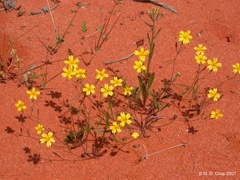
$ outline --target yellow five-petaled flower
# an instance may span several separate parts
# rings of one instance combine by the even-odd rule
[[[200,55],[204,55],[204,51],[207,50],[206,46],[204,46],[201,44],[199,44],[198,47],[194,47],[194,50],[198,51],[195,53],[198,55],[202,54]]]
[[[112,86],[107,85],[109,84],[104,84],[104,88],[101,88],[100,91],[101,92],[103,93],[103,97],[105,97],[105,99],[108,95],[111,96],[113,95],[113,91],[114,87]]]
[[[120,126],[123,127],[126,125],[124,124],[128,124],[128,125],[132,123],[131,119],[130,121],[131,116],[128,112],[126,115],[123,111],[122,113],[121,111],[120,116],[117,117],[117,120],[120,121]]]
[[[17,111],[20,111],[18,112],[22,111],[27,108],[24,103],[23,101],[19,100],[18,101],[15,105],[17,107]]]
[[[208,98],[212,98],[214,102],[215,101],[218,101],[219,97],[220,99],[220,94],[218,92],[217,88],[213,88],[208,91],[209,93],[208,94]]]
[[[240,74],[240,64],[239,63],[235,63],[237,64],[232,65],[233,69],[233,71],[236,75],[237,73]]]
[[[48,147],[51,147],[53,141],[54,143],[55,141],[53,137],[53,133],[52,132],[48,132],[48,134],[44,134],[46,133],[42,134],[42,139],[40,139],[41,144],[42,143],[46,143],[47,148]]]
[[[125,96],[127,95],[131,95],[132,93],[133,87],[125,86],[123,89],[124,92],[123,92]]]
[[[30,97],[30,99],[35,100],[36,100],[38,96],[40,93],[40,91],[36,91],[36,89],[34,87],[30,90],[32,91],[26,91],[26,92]]]
[[[76,79],[77,78],[86,78],[86,70],[84,69],[78,68],[80,69],[76,69],[75,72]]]
[[[139,60],[143,62],[145,61],[146,57],[150,52],[151,51],[147,50],[145,51],[143,47],[142,48],[141,46],[139,51],[135,50],[134,53],[134,55],[138,56]]]
[[[112,80],[109,82],[115,86],[113,87],[122,86],[122,82],[123,80],[122,79],[118,79],[118,77],[114,77],[113,80]]]
[[[205,64],[206,62],[207,57],[204,55],[200,54],[196,56],[195,55],[195,59],[198,64]]]
[[[64,60],[64,63],[69,65],[69,68],[77,68],[78,67],[77,63],[79,62],[79,59],[75,58],[77,59],[74,59],[73,55],[69,55],[68,58],[68,60]]]
[[[139,133],[135,132],[134,133],[133,132],[131,136],[136,139],[137,138],[139,137]]]
[[[108,78],[109,76],[109,75],[105,73],[105,69],[104,69],[101,71],[97,69],[96,68],[97,76],[96,74],[96,79],[99,79],[101,82],[104,78]]]
[[[119,124],[116,123],[118,122],[113,122],[113,124],[114,125],[110,126],[110,128],[113,134],[115,134],[117,132],[121,132],[121,128]]]
[[[75,75],[75,71],[72,71],[75,69],[71,67],[69,68],[64,67],[63,70],[65,72],[62,73],[62,77],[66,77],[70,80],[71,80],[73,75]]]
[[[191,31],[187,30],[188,31],[183,32],[185,31],[180,31],[179,37],[179,41],[183,43],[183,44],[187,44],[191,42],[190,41],[192,38],[191,34],[190,36]]]
[[[208,68],[211,72],[212,69],[213,72],[217,72],[219,67],[223,66],[222,65],[221,63],[218,63],[218,59],[217,58],[213,58],[213,60],[208,60],[207,63],[208,63],[207,70]]]
[[[138,72],[136,73],[140,73],[143,71],[141,70],[146,70],[146,66],[144,66],[142,61],[135,61],[135,65],[132,67]]]
[[[42,131],[46,130],[45,129],[42,124],[38,124],[35,128],[37,132],[37,134],[42,134]]]
[[[82,91],[86,93],[86,95],[94,94],[95,92],[95,86],[93,85],[89,85],[88,83],[86,84],[85,85],[85,89],[84,87]]]
[[[217,109],[216,110],[211,112],[210,118],[218,120],[218,119],[223,117],[223,114],[219,111],[221,110]]]

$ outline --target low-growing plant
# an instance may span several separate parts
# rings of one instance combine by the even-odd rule
[[[29,115],[23,114],[36,123],[35,127],[41,143],[49,147],[53,145],[62,149],[64,144],[69,150],[80,147],[83,148],[82,157],[100,157],[106,153],[106,148],[112,147],[113,149],[129,143],[140,137],[149,137],[148,132],[154,129],[159,129],[158,121],[165,118],[163,111],[167,109],[171,106],[175,108],[178,112],[173,112],[172,122],[177,119],[179,112],[188,125],[187,129],[189,133],[197,133],[191,124],[192,121],[209,118],[216,119],[223,117],[221,110],[216,107],[209,113],[204,109],[222,98],[222,94],[220,90],[222,84],[229,80],[232,80],[235,76],[228,79],[218,86],[212,87],[202,87],[200,82],[209,77],[209,78],[223,66],[216,57],[207,60],[205,52],[208,48],[201,44],[193,48],[196,52],[195,58],[198,68],[195,76],[191,84],[178,83],[178,78],[182,76],[179,72],[175,72],[178,55],[183,51],[193,38],[190,31],[180,31],[179,40],[176,44],[176,54],[172,61],[173,65],[171,77],[162,79],[162,84],[157,85],[162,88],[154,89],[155,77],[158,72],[152,72],[151,66],[154,56],[156,40],[161,30],[156,27],[158,20],[164,15],[159,13],[159,9],[153,8],[148,14],[150,22],[144,22],[150,29],[147,37],[149,50],[141,46],[133,52],[134,58],[137,59],[132,66],[136,72],[137,80],[137,84],[129,84],[128,77],[118,73],[107,72],[107,69],[96,69],[95,74],[95,82],[86,81],[87,74],[94,74],[86,69],[82,68],[81,59],[75,57],[74,54],[69,54],[68,59],[64,60],[64,66],[61,73],[62,78],[72,82],[73,88],[76,88],[76,95],[69,100],[64,98],[60,92],[50,91],[51,100],[46,100],[44,106],[53,108],[59,114],[58,118],[64,129],[64,133],[47,128],[37,117],[40,113],[34,103],[43,94],[35,87],[29,88],[26,92],[32,101]],[[100,49],[106,38],[102,38],[104,32],[108,36],[107,28],[111,17],[111,13],[100,32],[99,38],[95,46],[96,51]],[[28,109],[23,101],[19,100],[15,105],[20,113],[25,113]],[[240,65],[237,63],[233,65],[235,74],[240,74]],[[82,24],[82,33],[87,31],[85,21]],[[106,79],[110,79],[107,83],[103,83]],[[59,100],[57,104],[54,100],[54,98]]]

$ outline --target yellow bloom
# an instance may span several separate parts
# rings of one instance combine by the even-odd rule
[[[139,135],[137,132],[134,132],[134,134],[133,132],[131,136],[136,139],[137,137],[138,139]]]
[[[69,80],[71,80],[73,75],[75,75],[75,71],[74,73],[73,68],[68,68],[64,67],[63,70],[65,72],[62,73],[62,77],[68,77]]]
[[[75,60],[74,57],[71,55],[69,55],[68,58],[68,60],[64,60],[64,63],[69,65],[69,68],[78,68],[77,62],[78,64],[79,60],[79,59],[76,58]]]
[[[105,69],[104,69],[101,71],[100,71],[96,69],[97,74],[96,79],[99,79],[101,82],[104,78],[108,78],[109,76],[109,75],[105,73]]]
[[[188,31],[183,32],[185,31],[180,31],[179,37],[179,41],[183,43],[183,44],[187,44],[191,42],[190,41],[192,38],[191,34],[190,36],[191,31],[188,30]]]
[[[135,61],[135,65],[132,67],[138,72],[136,73],[141,73],[142,70],[146,70],[146,66],[144,66],[142,61]]]
[[[42,126],[44,125],[38,124],[35,128],[37,132],[37,134],[42,134],[42,130],[43,131],[46,129]]]
[[[213,60],[209,60],[206,62],[210,65],[207,66],[207,70],[208,68],[211,72],[211,70],[215,72],[217,72],[218,68],[222,66],[222,64],[220,63],[218,63],[218,59],[217,58],[213,58]]]
[[[46,143],[46,146],[49,147],[50,147],[52,142],[56,142],[55,141],[53,137],[52,138],[53,134],[52,132],[48,132],[48,134],[44,134],[46,133],[42,134],[42,139],[40,139],[41,144],[42,143]]]
[[[213,101],[218,101],[219,97],[220,99],[220,95],[217,91],[217,88],[212,88],[214,89],[211,89],[207,92],[210,92],[208,94],[208,98],[213,98]]]
[[[94,94],[95,92],[95,86],[93,85],[89,85],[88,83],[86,84],[85,85],[85,89],[84,87],[82,91],[86,93],[86,95],[90,95],[91,93]]]
[[[133,87],[124,86],[126,87],[123,88],[124,94],[125,95],[131,95],[132,93]]]
[[[36,100],[38,96],[40,93],[40,91],[36,91],[35,87],[34,89],[33,87],[31,91],[26,91],[26,92],[30,97],[30,99]]]
[[[113,122],[113,124],[114,125],[110,126],[110,130],[111,129],[113,134],[115,134],[117,132],[121,132],[121,127],[119,126],[120,125],[116,123],[118,122]]]
[[[118,77],[114,77],[114,79],[109,82],[115,86],[113,87],[122,86],[122,82],[123,80],[122,79],[118,79]]]
[[[15,105],[17,108],[18,113],[19,112],[22,111],[27,108],[24,103],[23,101],[19,100],[18,101]]]
[[[103,97],[105,97],[105,99],[108,95],[112,96],[113,95],[113,91],[114,87],[112,86],[108,86],[108,84],[104,84],[104,88],[103,89],[102,87],[100,91],[103,93]]]
[[[217,110],[211,112],[210,118],[218,120],[216,119],[221,118],[223,117],[223,114],[221,114],[219,109],[215,109]]]
[[[233,71],[236,75],[236,73],[240,74],[240,64],[239,63],[235,63],[237,64],[232,65],[233,69]]]
[[[135,50],[134,53],[134,55],[138,56],[139,60],[144,62],[146,58],[146,56],[151,52],[148,50],[144,51],[144,48],[142,47],[141,46],[139,51]]]
[[[75,72],[76,77],[79,78],[86,78],[86,70],[84,69],[77,69]]]
[[[198,64],[205,64],[206,62],[207,57],[204,55],[200,54],[196,56],[195,55],[195,60],[196,60]]]
[[[204,55],[204,52],[207,48],[201,44],[199,44],[198,47],[194,47],[194,50],[198,51],[195,53],[198,55],[202,54],[200,55]]]
[[[120,121],[120,126],[123,127],[126,125],[124,124],[128,124],[128,125],[132,123],[131,119],[130,121],[131,116],[128,112],[126,115],[123,111],[122,113],[121,111],[120,116],[117,117],[117,120]]]

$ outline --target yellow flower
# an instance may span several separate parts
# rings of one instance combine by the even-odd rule
[[[37,134],[41,134],[43,130],[44,132],[45,128],[42,126],[44,125],[38,124],[35,128],[37,132]]]
[[[23,101],[19,100],[18,101],[15,105],[17,108],[18,113],[19,112],[22,111],[27,108],[24,103]]]
[[[63,69],[64,72],[62,73],[62,77],[68,77],[69,80],[71,80],[73,75],[75,75],[75,71],[74,73],[73,68],[68,68],[68,70],[65,66]]]
[[[76,58],[75,60],[74,57],[71,55],[69,55],[68,58],[68,60],[64,60],[64,63],[69,65],[69,68],[78,68],[77,62],[78,64],[79,60],[79,59]]]
[[[196,60],[198,64],[205,64],[206,62],[207,57],[204,55],[200,54],[196,56],[195,55],[195,60]]]
[[[144,62],[146,58],[146,56],[151,52],[148,50],[144,51],[144,48],[142,47],[141,46],[139,51],[135,50],[134,53],[134,55],[138,56],[139,60]]]
[[[124,86],[126,87],[123,88],[124,94],[125,95],[131,95],[132,93],[133,87]]]
[[[128,124],[128,125],[132,123],[131,119],[130,121],[131,116],[128,112],[126,115],[123,111],[122,113],[121,111],[120,116],[117,117],[117,120],[120,121],[120,126],[123,127],[126,125],[124,124]]]
[[[53,137],[52,138],[53,134],[52,132],[48,132],[48,134],[44,134],[46,133],[42,134],[42,139],[40,139],[41,144],[42,143],[46,143],[46,146],[49,147],[50,147],[52,142],[56,142],[55,141]]]
[[[101,71],[100,71],[96,69],[97,74],[96,79],[99,79],[101,82],[104,78],[108,78],[109,76],[109,75],[105,73],[105,69],[104,69]]]
[[[142,61],[135,61],[135,65],[132,67],[138,72],[136,73],[141,73],[142,70],[146,70],[146,66],[144,66]]]
[[[216,119],[221,118],[223,117],[223,114],[221,114],[219,109],[215,109],[217,110],[211,112],[210,118],[218,120]]]
[[[198,51],[195,53],[198,55],[202,54],[200,55],[204,55],[204,51],[208,49],[207,48],[201,44],[199,44],[198,47],[194,47],[194,50]]]
[[[213,101],[218,101],[219,97],[220,99],[220,95],[217,91],[217,88],[212,88],[214,89],[211,89],[207,92],[210,92],[208,94],[208,98],[213,98]]]
[[[192,38],[191,34],[190,36],[191,31],[188,30],[188,31],[183,32],[185,31],[180,31],[179,37],[179,41],[183,43],[183,44],[187,44],[191,42],[190,41]]]
[[[222,64],[220,63],[218,63],[218,59],[217,58],[213,58],[213,60],[209,60],[206,62],[210,65],[207,66],[207,70],[208,68],[211,72],[211,70],[215,72],[217,72],[218,68],[222,66]]]
[[[113,91],[114,87],[112,86],[108,86],[108,84],[104,84],[104,88],[103,89],[102,87],[100,91],[103,93],[103,97],[105,97],[105,99],[108,95],[112,96],[113,95]]]
[[[122,82],[123,80],[122,79],[118,79],[118,77],[114,77],[114,79],[109,82],[115,86],[113,87],[122,86]]]
[[[233,69],[233,71],[236,75],[236,73],[240,74],[240,64],[239,63],[235,63],[237,64],[232,65]]]
[[[116,123],[118,122],[113,122],[113,124],[114,125],[110,126],[110,130],[111,129],[113,134],[115,134],[117,132],[121,132],[121,127],[119,126],[120,125]]]
[[[94,94],[95,92],[95,86],[93,85],[89,85],[88,83],[86,84],[85,85],[85,89],[84,87],[82,91],[86,93],[86,95],[90,95],[91,93]]]
[[[134,134],[133,132],[131,136],[136,139],[137,137],[138,139],[139,135],[137,132],[134,132]]]
[[[30,97],[30,99],[36,100],[38,96],[40,93],[40,91],[36,91],[35,87],[34,89],[33,87],[31,91],[26,91],[26,92]]]
[[[77,69],[75,72],[76,77],[79,78],[86,78],[86,70],[84,69]]]

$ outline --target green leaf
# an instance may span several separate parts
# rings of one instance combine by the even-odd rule
[[[154,39],[157,37],[161,30],[161,28],[159,28],[156,34],[155,33]]]
[[[105,119],[105,127],[106,129],[109,125],[109,118],[110,116],[108,112],[106,112]]]
[[[83,21],[81,24],[81,31],[84,33],[88,32],[87,31],[86,23]]]
[[[152,28],[154,26],[146,22],[144,22],[146,25]]]
[[[148,85],[147,89],[149,90],[153,82],[155,75],[155,73],[152,73],[148,81]]]
[[[148,42],[150,45],[151,40],[150,39],[149,33],[147,33]]]
[[[138,77],[139,85],[141,93],[143,96],[146,94],[146,88],[142,81],[142,79],[139,75]]]
[[[195,90],[194,88],[193,95],[192,97],[196,97],[195,96],[198,92],[198,90],[200,86],[198,86]]]

